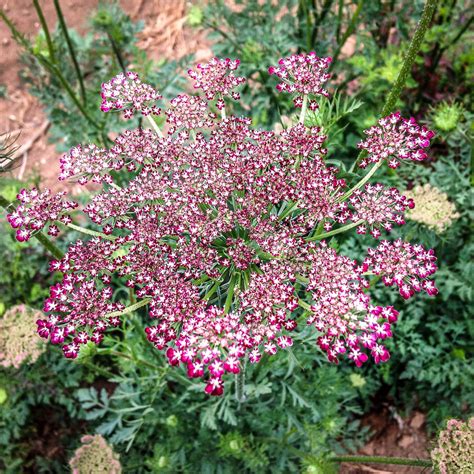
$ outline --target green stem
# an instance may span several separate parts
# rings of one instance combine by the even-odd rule
[[[157,135],[161,138],[163,138],[163,134],[160,129],[156,123],[154,119],[151,115],[147,115],[146,118],[153,129]]]
[[[304,122],[307,108],[308,96],[307,94],[304,94],[303,98],[303,102],[299,119],[299,123],[303,124],[304,126]]]
[[[114,53],[123,72],[126,73],[126,70],[125,63],[119,48],[114,39],[112,35],[111,35],[108,30],[106,33],[110,43],[111,43],[112,49]]]
[[[68,227],[79,232],[96,237],[99,237],[104,239],[113,241],[118,237],[110,235],[109,235],[89,229],[70,223],[71,224],[67,224],[67,228]]]
[[[14,24],[6,15],[3,10],[0,10],[0,17],[7,25],[15,41],[22,47],[32,56],[37,59],[44,68],[46,70],[53,76],[57,78],[78,109],[87,121],[96,129],[101,130],[101,128],[90,116],[79,100],[67,81],[62,74],[56,65],[50,61],[43,54],[36,54],[31,45],[19,31]]]
[[[403,465],[421,467],[431,467],[432,465],[431,460],[425,459],[414,459],[398,457],[370,456],[354,456],[351,455],[347,456],[334,456],[329,458],[329,461],[338,462],[365,463],[373,463],[386,464]]]
[[[373,175],[380,167],[383,163],[383,160],[381,160],[373,165],[373,166],[367,174],[355,185],[350,189],[340,198],[337,200],[340,202],[344,201],[354,193],[354,191],[362,187]]]
[[[43,232],[39,232],[35,234],[34,233],[34,238],[36,238],[46,250],[48,250],[57,260],[61,260],[64,256],[64,253],[46,236]]]
[[[75,70],[79,82],[81,93],[82,101],[85,106],[87,104],[87,100],[86,93],[81,70],[79,64],[77,60],[76,54],[72,43],[64,17],[60,5],[59,0],[53,0],[54,4],[57,14],[60,26],[66,40],[67,45]]]
[[[33,0],[34,7],[38,15],[46,40],[51,61],[54,63],[58,63],[55,55],[54,48],[48,26],[46,21],[42,10],[39,4],[38,0]]]
[[[246,401],[245,388],[245,380],[247,360],[245,357],[241,364],[242,366],[240,372],[236,374],[235,385],[236,394],[236,399],[238,403],[242,403]]]
[[[147,305],[151,300],[151,298],[144,298],[144,299],[130,306],[128,306],[120,311],[112,311],[112,313],[107,313],[104,317],[110,318],[114,316],[122,316],[125,314],[133,313],[137,309]]]
[[[434,13],[438,0],[426,0],[422,14],[414,35],[410,44],[403,63],[396,80],[392,87],[381,112],[381,117],[387,116],[393,109],[402,92],[421,45]],[[366,155],[365,150],[362,150],[359,154],[351,169],[352,172],[355,168]]]
[[[151,299],[152,298],[146,298],[120,311],[116,311],[106,314],[105,317],[110,318],[110,317],[121,316],[133,312],[139,308],[144,306],[150,303]]]
[[[39,241],[41,245],[53,255],[56,259],[60,260],[64,257],[64,253],[42,232],[38,232],[32,236]],[[0,194],[0,206],[7,210],[11,205],[14,209],[16,206],[12,203],[11,203],[2,196]]]
[[[313,241],[325,239],[332,236],[337,234],[342,233],[355,227],[361,225],[364,221],[362,220],[358,220],[360,221],[355,222],[326,233],[324,233],[310,237],[306,238],[306,241]]]

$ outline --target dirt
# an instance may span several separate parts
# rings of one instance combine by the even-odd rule
[[[426,433],[426,418],[423,413],[415,411],[408,418],[403,419],[386,405],[385,407],[366,416],[362,421],[362,426],[368,426],[373,434],[367,444],[356,454],[370,456],[379,456],[402,457],[417,459],[429,459],[429,453],[428,449],[430,442]],[[392,473],[417,474],[430,471],[426,468],[393,465],[371,464],[357,464],[341,463],[340,474],[385,474]]]

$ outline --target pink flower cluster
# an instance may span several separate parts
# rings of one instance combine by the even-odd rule
[[[157,157],[159,140],[155,133],[148,129],[137,129],[135,130],[127,130],[120,134],[114,141],[114,145],[108,150],[92,144],[74,147],[60,158],[60,173],[58,179],[63,180],[71,178],[77,179],[78,183],[82,185],[86,184],[91,180],[96,183],[106,183],[111,184],[113,181],[109,171],[119,171],[125,167],[130,172],[135,171],[137,166],[154,161]]]
[[[21,242],[29,240],[32,235],[40,231],[50,222],[58,221],[64,224],[68,224],[72,222],[69,213],[77,207],[77,203],[70,201],[66,201],[62,198],[66,195],[66,192],[61,192],[57,194],[52,194],[49,188],[40,193],[36,188],[30,190],[22,189],[17,196],[20,203],[15,210],[7,215],[7,219],[11,226],[16,229],[16,239]],[[56,237],[59,233],[59,228],[54,224],[49,224],[48,234]]]
[[[223,97],[230,94],[235,100],[239,100],[239,93],[230,91],[246,82],[244,77],[235,76],[234,71],[239,67],[240,59],[232,60],[228,58],[224,59],[214,58],[205,64],[198,64],[195,71],[192,69],[188,70],[188,74],[194,81],[194,89],[202,89],[207,99],[212,101],[217,95],[219,99],[217,105],[220,110],[224,106]]]
[[[328,97],[328,92],[321,86],[331,77],[327,71],[332,61],[331,57],[322,58],[318,57],[314,51],[307,54],[296,54],[289,57],[280,59],[279,66],[272,66],[268,69],[269,75],[276,75],[281,81],[276,87],[279,92],[298,93],[294,101],[295,107],[302,107],[303,101],[302,95],[320,95]],[[316,101],[311,100],[308,107],[312,110],[316,110],[318,106]]]
[[[390,355],[388,351],[381,341],[392,336],[391,324],[397,321],[398,312],[392,306],[384,307],[370,305],[370,296],[363,291],[368,287],[368,283],[362,276],[362,267],[347,257],[338,255],[335,250],[328,247],[323,241],[311,251],[308,256],[311,266],[308,273],[309,281],[307,288],[313,301],[310,315],[306,323],[314,326],[323,335],[318,338],[317,345],[327,352],[328,358],[331,362],[337,362],[340,355],[345,353],[359,367],[369,358],[363,349],[368,349],[376,363],[383,362],[389,359]]]
[[[414,161],[424,161],[427,157],[425,150],[430,144],[430,139],[435,135],[433,131],[429,130],[422,126],[418,125],[414,118],[406,119],[402,118],[399,111],[379,120],[377,125],[370,128],[364,131],[368,138],[358,144],[359,148],[368,152],[368,155],[360,162],[360,167],[364,168],[371,163],[376,163],[382,160],[387,160],[389,168],[397,168],[401,161],[409,160]]]
[[[132,118],[137,111],[146,116],[150,114],[158,115],[161,109],[154,105],[147,105],[151,102],[155,102],[163,97],[151,86],[142,82],[136,73],[129,71],[124,74],[122,73],[116,76],[108,82],[102,84],[101,93],[102,98],[101,109],[104,113],[113,110],[124,110],[123,114],[125,118]]]
[[[113,299],[112,275],[130,289],[140,305],[147,305],[152,324],[146,328],[147,339],[159,350],[164,351],[171,365],[184,366],[190,378],[205,378],[207,394],[220,395],[223,391],[223,376],[240,372],[244,359],[254,363],[292,345],[299,321],[305,323],[318,332],[317,344],[335,364],[344,355],[359,367],[371,356],[377,364],[390,358],[385,345],[399,314],[392,306],[381,306],[371,301],[368,277],[379,274],[386,285],[396,284],[405,298],[422,289],[431,295],[437,292],[430,277],[436,269],[433,251],[401,241],[385,242],[370,250],[362,265],[342,255],[321,240],[322,226],[328,232],[334,224],[359,223],[358,233],[369,231],[376,237],[396,224],[404,224],[403,212],[413,204],[395,189],[372,183],[348,192],[338,169],[326,163],[325,137],[319,129],[297,124],[280,133],[253,128],[250,119],[232,116],[219,119],[209,111],[209,101],[217,97],[222,109],[229,93],[245,79],[234,76],[239,61],[215,59],[189,73],[204,95],[181,95],[172,100],[166,114],[170,127],[164,136],[140,129],[123,132],[109,150],[89,145],[75,148],[61,158],[61,179],[74,178],[85,184],[89,179],[105,185],[83,209],[92,222],[102,227],[103,234],[71,245],[63,260],[51,262],[51,271],[63,272],[63,281],[52,286],[43,310],[49,315],[37,323],[40,335],[62,346],[67,358],[76,358],[83,343],[101,341],[105,330],[118,325],[126,309]],[[300,94],[327,94],[320,86],[326,79],[330,58],[317,58],[314,53],[284,58],[273,72],[285,82],[279,89]],[[107,83],[107,109],[129,107],[141,111],[144,103],[157,97],[133,75],[121,76]],[[8,220],[17,227],[35,216],[35,206],[27,206]],[[404,120],[398,133],[412,137],[416,125]],[[121,186],[114,183],[111,171],[121,171]]]
[[[365,191],[356,190],[349,199],[349,203],[353,209],[351,219],[354,222],[364,221],[357,228],[357,234],[365,234],[369,228],[371,234],[375,239],[381,236],[380,226],[389,233],[392,229],[394,224],[401,225],[405,224],[404,214],[405,210],[414,208],[414,201],[403,196],[396,188],[385,188],[381,183],[373,184],[368,183],[365,187]]]
[[[398,285],[400,294],[403,298],[408,299],[412,297],[415,293],[423,290],[431,296],[436,295],[438,291],[433,280],[427,278],[435,273],[437,269],[436,263],[436,257],[432,249],[428,250],[424,249],[421,245],[413,245],[398,239],[392,242],[388,241],[382,241],[378,247],[368,250],[368,255],[364,262],[364,271],[371,271],[376,275],[382,276],[383,283],[387,286]]]

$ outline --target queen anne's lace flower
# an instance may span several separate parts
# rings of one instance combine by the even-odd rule
[[[25,362],[34,363],[45,350],[45,345],[40,341],[32,339],[32,335],[36,333],[36,326],[35,322],[37,318],[42,316],[41,312],[28,307],[24,305],[19,305],[13,307],[6,311],[4,315],[0,317],[0,365],[7,367],[12,366],[17,368]]]
[[[40,231],[50,222],[58,221],[66,224],[71,223],[70,212],[77,207],[77,203],[63,200],[67,192],[61,192],[53,195],[49,189],[41,192],[34,188],[30,190],[22,189],[16,197],[21,203],[15,210],[7,215],[7,220],[13,228],[17,229],[16,234],[17,240],[21,242],[29,240],[32,235]],[[59,231],[58,227],[53,224],[49,226],[48,233],[53,236],[58,235]]]
[[[231,94],[234,99],[239,99],[239,94],[231,91],[238,86],[246,82],[244,77],[235,76],[234,72],[238,67],[240,63],[239,59],[233,60],[228,58],[224,59],[213,58],[207,64],[198,64],[196,70],[190,69],[187,74],[194,80],[194,89],[202,89],[207,99],[212,100],[218,95],[220,99],[217,104],[218,108],[222,108],[224,104],[222,97]]]
[[[413,245],[398,239],[395,242],[383,241],[374,249],[368,249],[368,256],[364,262],[364,270],[370,270],[376,275],[381,275],[385,285],[390,286],[397,285],[403,298],[408,299],[418,292],[423,290],[430,295],[436,295],[438,292],[433,280],[427,278],[437,271],[436,258],[432,249],[428,250],[424,249],[421,245]]]
[[[439,233],[444,232],[460,215],[456,210],[456,206],[449,200],[447,194],[428,184],[421,186],[417,186],[413,189],[405,192],[406,196],[414,201],[416,207],[409,210],[406,215],[409,219],[423,224]]]
[[[400,194],[396,188],[386,188],[381,184],[367,184],[364,191],[356,190],[349,199],[349,203],[353,209],[351,219],[354,222],[361,222],[357,229],[357,233],[365,234],[369,228],[371,235],[376,238],[381,236],[380,226],[388,232],[392,230],[393,224],[401,225],[405,223],[404,214],[407,208],[414,208],[413,201]]]
[[[44,309],[48,316],[37,320],[39,335],[62,347],[66,358],[76,358],[82,345],[90,341],[100,343],[106,330],[120,324],[120,317],[131,311],[113,298],[113,283],[119,279],[136,298],[138,307],[147,304],[151,324],[145,329],[148,341],[165,353],[171,365],[184,367],[190,378],[205,378],[205,392],[218,396],[224,391],[224,374],[238,374],[247,358],[253,364],[293,345],[298,322],[305,322],[318,333],[317,344],[335,364],[344,355],[360,367],[370,356],[377,364],[391,357],[385,346],[399,313],[391,306],[379,306],[369,296],[369,277],[379,274],[386,285],[397,285],[405,298],[422,289],[433,295],[437,290],[429,277],[436,270],[434,252],[400,241],[380,243],[361,264],[340,254],[321,239],[336,224],[352,228],[359,222],[359,234],[369,230],[376,237],[404,221],[403,213],[412,203],[394,189],[378,185],[356,186],[349,191],[337,168],[326,163],[325,136],[318,127],[308,128],[302,122],[278,132],[256,129],[248,118],[225,115],[225,100],[244,79],[234,75],[239,62],[217,58],[189,73],[204,96],[179,96],[172,100],[166,114],[170,127],[164,135],[141,129],[121,133],[109,150],[89,145],[75,148],[61,158],[61,177],[103,183],[103,189],[82,209],[92,222],[102,227],[102,233],[93,232],[93,239],[73,243],[62,259],[51,262],[51,271],[63,272],[63,279],[51,287]],[[278,89],[305,95],[326,94],[322,87],[330,60],[310,54],[284,58],[273,72],[284,80]],[[392,140],[398,140],[394,150],[405,156],[428,144],[419,137],[430,135],[409,121],[388,117],[382,122],[388,132],[374,132],[379,156],[394,154]],[[107,109],[118,108],[144,111],[145,103],[158,97],[134,75],[120,75],[105,85]],[[24,204],[9,220],[16,228],[39,219],[37,207]],[[222,117],[208,113],[208,101],[216,98]],[[41,209],[48,219],[54,219],[48,200]],[[114,172],[122,170],[134,172],[121,175],[120,186],[114,182]],[[19,197],[24,201],[32,197],[25,191]]]
[[[101,111],[106,112],[113,110],[124,110],[124,118],[131,118],[137,111],[146,116],[151,114],[159,115],[160,109],[155,105],[148,105],[162,98],[158,91],[151,86],[142,82],[136,73],[128,71],[128,72],[119,74],[108,82],[102,84],[102,98]]]
[[[364,168],[371,163],[376,163],[382,160],[387,160],[389,167],[396,168],[400,165],[400,162],[405,160],[418,161],[422,161],[428,157],[425,150],[430,144],[430,139],[434,136],[434,132],[422,126],[418,125],[414,118],[406,119],[402,118],[399,111],[379,120],[378,125],[371,127],[364,132],[367,136],[366,140],[362,141],[358,144],[359,148],[368,152],[368,156],[361,161],[360,167]]]
[[[111,447],[101,435],[86,435],[81,438],[82,445],[75,451],[74,455],[69,462],[73,474],[120,474],[122,470],[119,460],[119,455],[114,452]]]
[[[279,60],[279,66],[271,66],[268,70],[269,74],[277,76],[281,81],[276,87],[279,92],[298,93],[294,102],[296,107],[301,107],[303,103],[303,99],[302,95],[320,95],[328,97],[328,92],[322,86],[330,77],[327,71],[332,61],[331,57],[319,58],[314,51],[307,54],[296,54]],[[314,110],[318,107],[316,101],[310,101],[310,108]]]
[[[441,474],[471,474],[474,470],[474,418],[470,418],[467,422],[452,419],[447,422],[447,428],[440,432],[438,439],[436,448],[431,453],[435,471]]]

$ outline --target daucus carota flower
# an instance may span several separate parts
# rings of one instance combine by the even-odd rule
[[[407,160],[416,161],[422,161],[427,158],[426,149],[430,144],[430,139],[434,136],[434,132],[422,126],[418,125],[414,118],[406,119],[402,118],[399,111],[379,120],[377,125],[371,127],[364,132],[368,137],[357,145],[359,148],[368,152],[368,155],[360,162],[360,167],[364,168],[371,163],[376,163],[382,160],[386,160],[390,168],[397,168],[401,161]]]
[[[188,74],[194,81],[194,89],[201,89],[208,100],[213,100],[217,95],[221,101],[223,96],[231,95],[235,99],[239,99],[239,94],[232,90],[245,82],[245,77],[235,76],[234,72],[238,67],[240,63],[239,59],[233,60],[228,58],[224,59],[214,58],[207,63],[197,65],[196,69],[189,69]],[[219,109],[224,103],[217,103]]]
[[[156,349],[164,352],[170,364],[183,369],[190,378],[203,378],[208,395],[222,395],[226,376],[242,373],[245,361],[256,363],[296,344],[299,324],[311,327],[317,334],[317,344],[335,364],[344,356],[359,367],[371,357],[377,365],[391,357],[384,342],[391,337],[398,313],[392,306],[382,306],[370,298],[370,278],[378,274],[386,285],[397,285],[405,299],[423,289],[433,296],[437,291],[430,277],[436,270],[434,252],[402,241],[382,242],[356,262],[340,254],[322,239],[355,227],[359,233],[370,232],[378,238],[382,230],[404,223],[404,212],[413,204],[394,188],[358,183],[349,190],[338,169],[326,162],[325,136],[318,127],[304,126],[304,106],[298,122],[279,132],[253,128],[251,119],[225,114],[225,101],[244,80],[235,74],[239,61],[214,59],[189,73],[201,95],[175,97],[165,112],[170,127],[165,133],[144,128],[120,133],[110,150],[88,145],[75,148],[61,158],[61,179],[93,180],[104,186],[82,210],[94,224],[102,227],[102,232],[81,229],[94,237],[71,245],[63,258],[50,263],[51,271],[63,272],[63,279],[51,287],[44,309],[47,316],[37,321],[39,335],[62,347],[66,358],[76,358],[82,345],[90,341],[100,343],[106,330],[117,326],[131,311],[147,304],[150,321],[145,336]],[[285,58],[271,71],[283,80],[278,90],[311,96],[328,94],[322,89],[330,59],[308,54]],[[428,145],[430,134],[412,122],[393,116],[383,119],[380,133],[373,131],[377,160],[395,155],[405,159]],[[108,83],[107,108],[140,108],[154,95],[134,76],[119,76]],[[114,286],[119,279],[138,302],[127,309],[114,297]],[[18,227],[31,218],[27,208],[8,220]],[[211,113],[214,98],[221,117]],[[114,180],[112,171],[121,173],[120,186]]]
[[[73,474],[121,474],[122,468],[119,459],[119,455],[114,452],[112,448],[101,435],[86,435],[81,438],[81,446],[75,452],[69,463],[71,469]]]
[[[43,315],[41,311],[35,310],[24,305],[19,305],[13,307],[6,311],[4,315],[0,317],[0,365],[7,367],[11,366],[17,368],[25,362],[30,363],[35,362],[45,349],[45,344],[38,340],[32,337],[36,332],[36,320]]]
[[[364,234],[369,230],[372,236],[376,238],[380,237],[381,233],[380,228],[382,227],[385,231],[390,232],[394,224],[401,225],[405,223],[404,214],[407,208],[414,208],[413,201],[400,194],[396,188],[387,188],[378,183],[373,185],[369,183],[366,185],[364,190],[356,190],[348,200],[352,209],[351,221],[361,223],[357,228],[357,233]]]
[[[154,114],[159,115],[160,109],[153,103],[163,97],[152,86],[141,81],[136,73],[128,71],[128,72],[119,74],[108,82],[102,84],[102,96],[101,111],[106,112],[113,110],[124,110],[123,114],[125,118],[131,118],[137,111],[144,115]]]
[[[408,299],[418,292],[423,290],[430,295],[436,295],[438,292],[433,280],[428,278],[437,271],[436,258],[432,249],[428,250],[424,249],[421,245],[413,245],[398,239],[394,242],[386,241],[381,241],[377,247],[368,250],[368,255],[364,262],[364,270],[372,271],[376,275],[381,275],[383,283],[388,286],[397,285],[403,298]]]
[[[34,188],[30,190],[22,189],[16,197],[20,202],[17,208],[7,215],[7,219],[11,226],[16,229],[16,237],[18,241],[23,242],[29,240],[32,235],[42,230],[47,224],[59,221],[64,224],[70,223],[71,219],[69,213],[77,207],[77,203],[69,201],[63,199],[67,192],[61,192],[57,194],[52,194],[49,188],[42,192]],[[49,227],[49,234],[54,236],[58,234],[58,230],[57,226],[53,225]]]
[[[428,184],[421,186],[417,186],[411,190],[404,192],[406,196],[414,201],[415,207],[409,210],[406,215],[408,219],[421,223],[439,233],[444,232],[460,215],[456,210],[454,203],[450,202],[447,194]]]
[[[318,57],[314,51],[308,54],[297,54],[284,58],[280,59],[278,66],[272,66],[268,69],[269,75],[276,75],[281,81],[276,87],[279,92],[297,93],[294,103],[296,107],[301,107],[303,103],[303,95],[321,95],[326,97],[330,94],[323,88],[323,84],[331,77],[327,71],[332,61],[331,57],[322,58]],[[310,109],[316,109],[318,104],[314,101],[310,101]]]
[[[433,461],[435,472],[442,474],[471,474],[474,470],[474,418],[471,418],[465,422],[458,420],[452,419],[448,421],[446,429],[441,431],[438,438],[436,447],[431,452],[431,457]]]

